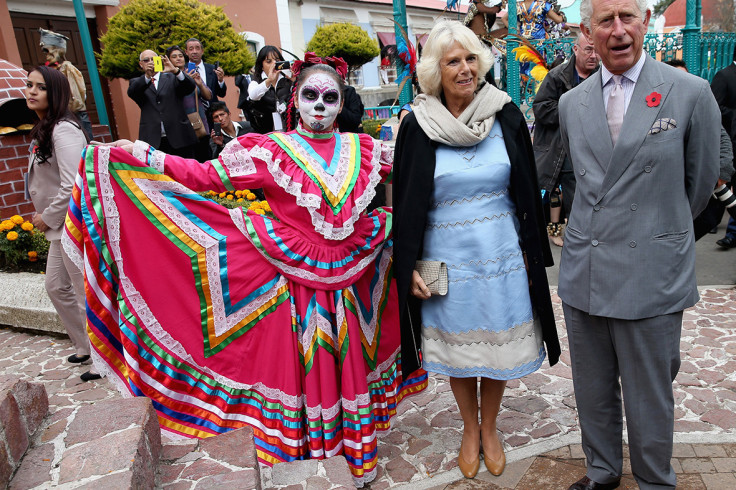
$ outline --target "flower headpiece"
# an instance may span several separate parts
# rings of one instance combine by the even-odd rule
[[[327,57],[320,57],[312,52],[306,52],[304,55],[304,60],[297,60],[292,65],[291,71],[294,76],[298,76],[301,70],[306,67],[318,64],[324,64],[333,67],[342,79],[345,80],[348,73],[348,65],[342,58],[329,56]]]

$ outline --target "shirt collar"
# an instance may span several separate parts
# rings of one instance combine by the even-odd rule
[[[635,84],[637,82],[638,78],[641,73],[645,61],[646,55],[643,49],[639,59],[629,70],[628,70],[623,73],[622,76],[627,79],[631,81]],[[602,86],[605,87],[608,82],[612,79],[614,75],[606,68],[604,64],[601,64],[602,82]]]

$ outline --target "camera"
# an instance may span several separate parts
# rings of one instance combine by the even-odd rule
[[[222,136],[221,124],[216,122],[214,123],[213,124],[213,131],[214,129],[215,136]]]
[[[274,65],[274,69],[277,70],[286,70],[291,68],[291,62],[287,61],[276,61]]]

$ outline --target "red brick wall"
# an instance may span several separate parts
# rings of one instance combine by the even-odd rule
[[[0,219],[6,219],[16,214],[20,215],[27,219],[31,217],[34,211],[32,203],[24,198],[24,184],[23,175],[26,171],[28,163],[28,152],[31,141],[29,134],[12,134],[0,136]],[[108,126],[93,126],[94,140],[108,142],[112,141]]]

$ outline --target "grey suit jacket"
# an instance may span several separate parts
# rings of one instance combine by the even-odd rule
[[[704,208],[718,178],[720,115],[717,104],[706,81],[659,62],[646,55],[646,59],[626,113],[616,148],[612,145],[604,106],[600,70],[562,97],[559,104],[561,134],[566,151],[571,156],[577,182],[572,212],[567,226],[561,260],[558,294],[565,303],[592,315],[634,320],[680,311],[695,304],[699,299],[695,277],[695,253],[692,221]],[[661,102],[653,108],[644,99],[653,92],[661,93]]]
[[[35,154],[31,153],[29,158],[28,175],[28,191],[36,211],[50,228],[45,233],[47,240],[57,240],[61,238],[63,228],[71,195],[81,159],[81,152],[87,143],[84,133],[77,125],[67,121],[60,121],[54,128],[52,136],[53,144],[53,151],[51,157],[44,163],[35,163]]]

